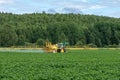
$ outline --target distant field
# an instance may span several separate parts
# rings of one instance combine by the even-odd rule
[[[94,50],[69,50],[69,52],[60,54],[61,53],[55,54],[49,53],[51,54],[45,53],[26,53],[20,52],[22,53],[12,52],[0,52],[0,80],[120,80],[120,49],[111,50],[109,49],[98,49]]]

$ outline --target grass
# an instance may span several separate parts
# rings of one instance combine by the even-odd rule
[[[120,50],[114,50],[101,49],[97,50],[73,50],[68,53],[56,54],[37,53],[22,53],[4,52],[0,52],[0,80],[120,80]]]

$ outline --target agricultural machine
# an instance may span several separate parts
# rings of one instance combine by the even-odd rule
[[[61,53],[65,53],[66,51],[66,45],[69,44],[65,42],[63,43],[52,44],[51,42],[46,42],[46,44],[44,50],[46,52]]]

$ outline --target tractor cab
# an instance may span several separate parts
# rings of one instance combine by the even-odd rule
[[[59,43],[58,42],[57,47],[61,49],[62,48],[64,47],[63,43]]]
[[[62,52],[66,52],[66,49],[64,44],[62,43],[57,43],[57,52],[60,52],[58,53]]]

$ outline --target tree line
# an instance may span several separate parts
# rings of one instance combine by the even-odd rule
[[[89,46],[98,47],[102,47],[111,46],[120,45],[120,18],[115,18],[103,16],[90,15],[76,14],[60,14],[56,13],[56,14],[41,13],[23,14],[21,15],[9,13],[2,13],[1,11],[0,16],[0,47],[4,47],[19,46],[31,45],[36,44],[34,45],[44,46],[45,41],[51,41],[52,43],[65,42],[69,42],[70,47],[71,46],[75,46],[82,47],[87,45]]]

